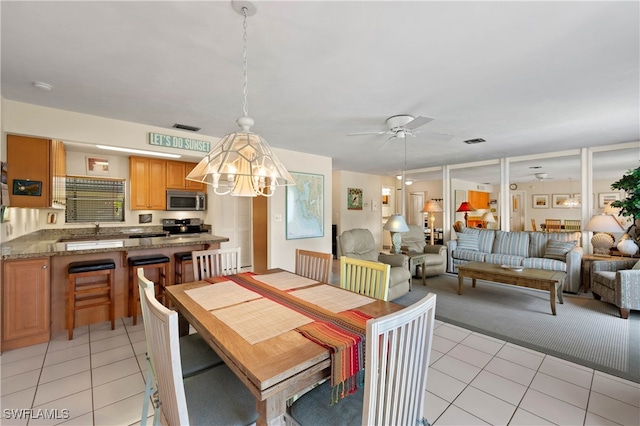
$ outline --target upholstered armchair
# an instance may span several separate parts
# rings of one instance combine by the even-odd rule
[[[593,262],[591,272],[591,290],[594,298],[609,303],[616,305],[619,309],[621,318],[626,319],[628,318],[630,310],[640,310],[640,269],[632,269],[636,264],[640,264],[639,259],[631,259],[627,261],[613,262],[605,261],[597,261]]]
[[[425,240],[425,235],[422,227],[415,225],[409,225],[409,231],[401,234],[402,239],[401,248],[404,251],[423,253],[427,253],[425,264],[425,276],[434,276],[446,273],[447,251],[446,245],[428,245]],[[412,271],[415,275],[419,275],[416,271]]]
[[[407,293],[410,289],[411,274],[407,267],[408,263],[408,257],[401,254],[379,254],[376,249],[375,240],[372,233],[367,229],[355,229],[344,231],[338,238],[338,243],[340,251],[340,255],[352,258],[360,259],[379,262],[391,265],[389,284],[388,300],[393,300]]]

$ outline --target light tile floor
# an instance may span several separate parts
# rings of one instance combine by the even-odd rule
[[[576,425],[640,425],[640,384],[632,382],[442,322],[437,322],[434,332],[431,362],[425,398],[426,403],[425,416],[434,425]],[[142,323],[132,327],[130,319],[117,320],[117,328],[112,331],[108,322],[77,328],[72,341],[66,340],[66,332],[56,333],[51,342],[3,353],[0,357],[2,425],[33,425],[50,424],[83,425],[131,425],[140,423],[146,366],[144,354],[146,345]],[[12,409],[33,409],[32,415],[43,414],[37,409],[46,409],[59,419],[15,419]]]

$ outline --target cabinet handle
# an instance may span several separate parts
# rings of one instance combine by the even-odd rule
[[[47,269],[47,265],[42,265],[42,269],[45,270],[43,269]]]

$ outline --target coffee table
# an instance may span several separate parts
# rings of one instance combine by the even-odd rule
[[[526,268],[520,270],[506,269],[499,265],[480,262],[470,262],[458,266],[458,295],[462,294],[463,281],[465,277],[472,279],[472,287],[475,288],[477,279],[543,290],[548,290],[550,294],[550,302],[552,314],[556,316],[556,296],[560,304],[563,304],[562,293],[562,285],[565,276],[565,272]]]

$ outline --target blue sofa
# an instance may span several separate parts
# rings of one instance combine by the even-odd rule
[[[581,232],[569,232],[547,233],[527,231],[521,232],[508,232],[497,230],[470,228],[462,228],[455,240],[447,241],[448,272],[457,273],[457,267],[461,264],[474,261],[496,264],[503,264],[531,268],[566,272],[563,288],[563,292],[577,293],[581,284],[581,263],[583,250],[580,246]]]

